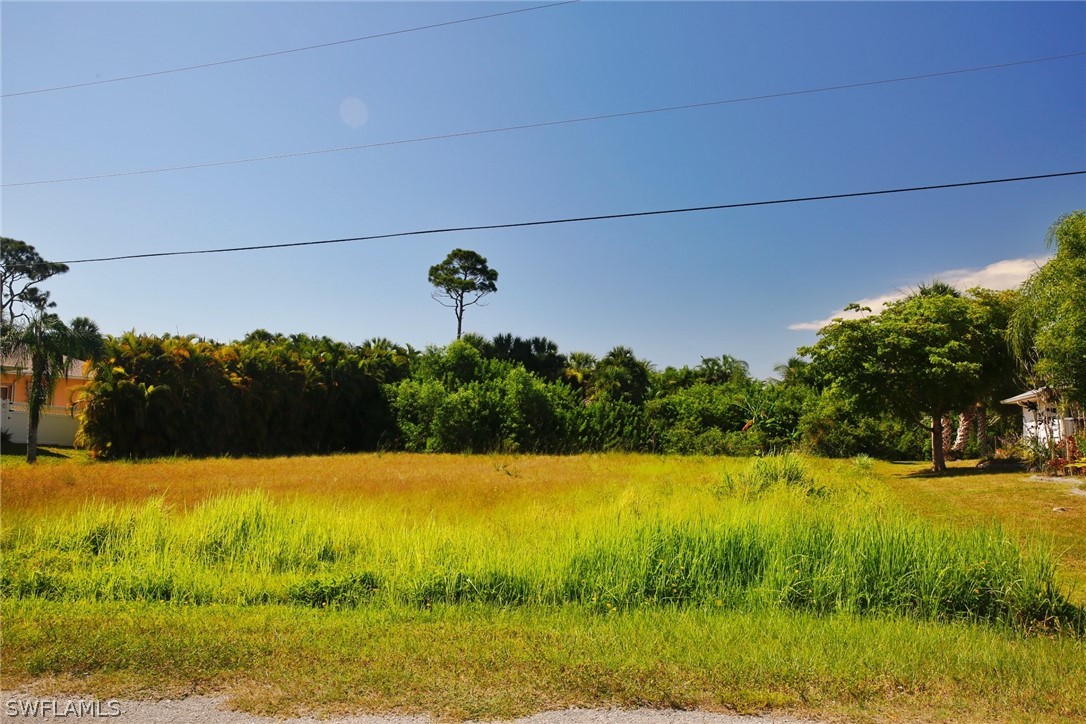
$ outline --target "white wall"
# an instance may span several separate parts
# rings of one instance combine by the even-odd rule
[[[38,444],[43,445],[72,447],[74,443],[78,422],[67,408],[47,408],[42,414],[38,429]],[[28,416],[25,403],[12,403],[7,400],[0,402],[0,429],[11,432],[12,443],[26,444],[28,429]]]
[[[1023,437],[1038,439],[1043,442],[1051,442],[1058,443],[1077,432],[1077,427],[1074,419],[1060,417],[1056,409],[1052,408],[1033,411],[1023,408]]]

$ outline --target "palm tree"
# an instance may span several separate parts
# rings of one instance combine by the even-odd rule
[[[386,338],[377,337],[365,341],[359,346],[358,351],[362,359],[359,366],[380,384],[397,382],[409,376],[411,364],[415,353],[413,349],[396,344]]]
[[[651,381],[651,371],[648,363],[638,359],[630,348],[623,346],[617,346],[607,353],[596,365],[592,379],[593,392],[596,399],[621,400],[640,407],[646,399]]]
[[[730,355],[725,354],[718,358],[702,358],[696,369],[707,384],[720,385],[735,381],[745,382],[750,380],[749,367],[746,362]]]
[[[589,352],[572,352],[567,359],[567,366],[564,372],[564,378],[567,383],[581,394],[583,401],[587,402],[591,386],[592,377],[598,362],[597,358]]]
[[[793,356],[789,358],[787,362],[774,367],[774,371],[777,376],[775,379],[785,386],[800,384],[803,382],[810,363],[806,360],[800,357]]]
[[[102,337],[96,324],[86,317],[75,317],[68,326],[55,314],[39,310],[25,325],[6,327],[1,346],[5,355],[29,361],[31,372],[28,394],[28,412],[27,463],[35,463],[37,455],[38,428],[42,410],[48,404],[60,376],[66,376],[71,361],[95,357],[102,349]]]
[[[958,289],[951,284],[935,278],[929,283],[921,283],[915,291],[909,293],[906,297],[945,296],[949,296],[957,298],[961,298],[962,294]]]

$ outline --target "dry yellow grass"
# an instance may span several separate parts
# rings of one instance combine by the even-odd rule
[[[28,513],[82,505],[87,502],[134,503],[161,496],[171,505],[190,506],[220,494],[260,490],[277,499],[316,498],[333,506],[338,499],[356,501],[361,498],[380,499],[420,510],[446,510],[449,490],[456,488],[457,510],[467,514],[483,514],[494,507],[515,506],[542,499],[563,501],[606,496],[626,487],[699,486],[719,477],[724,465],[740,466],[744,463],[710,458],[657,457],[644,455],[520,456],[425,455],[404,453],[258,459],[161,460],[137,463],[68,463],[49,465],[4,467],[2,501],[10,509]]]

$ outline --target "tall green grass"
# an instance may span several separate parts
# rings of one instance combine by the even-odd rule
[[[138,505],[92,505],[73,516],[7,519],[0,541],[5,563],[0,574],[0,593],[7,598],[40,598],[65,601],[169,601],[190,604],[286,604],[321,607],[462,604],[581,606],[602,612],[648,607],[769,608],[815,612],[890,613],[936,620],[959,619],[999,622],[1026,628],[1084,630],[1082,612],[1069,604],[1055,586],[1055,563],[1042,545],[1023,551],[996,526],[957,531],[935,527],[864,494],[865,466],[841,469],[833,480],[816,480],[797,457],[754,461],[746,471],[710,483],[696,510],[675,514],[661,500],[629,491],[589,524],[581,517],[554,512],[544,505],[515,517],[501,513],[455,524],[437,517],[400,513],[369,501],[337,501],[339,508],[309,500],[275,502],[262,492],[220,495],[190,509],[173,509],[160,499]]]

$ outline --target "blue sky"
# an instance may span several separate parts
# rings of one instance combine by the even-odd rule
[[[24,186],[12,184],[358,145],[900,77],[1086,51],[1086,3],[686,3],[582,2],[298,53],[147,78],[2,99],[2,235],[26,240],[52,259],[338,238],[421,229],[715,204],[1058,172],[1086,168],[1086,56],[959,75],[593,122],[184,171]],[[89,315],[107,332],[190,333],[225,341],[257,328],[324,335],[356,343],[377,335],[416,345],[445,344],[456,334],[453,314],[431,300],[425,272],[456,246],[477,250],[499,271],[498,292],[487,307],[467,310],[466,330],[550,337],[565,351],[604,352],[621,343],[662,368],[727,353],[745,359],[760,377],[817,337],[813,327],[852,301],[877,299],[940,275],[962,283],[1012,284],[1043,258],[1046,227],[1061,214],[1086,206],[1086,180],[1081,176],[1007,185],[526,229],[465,233],[295,249],[79,265],[48,284],[62,316]],[[533,6],[507,3],[106,3],[2,2],[2,93],[99,80],[377,34]]]

